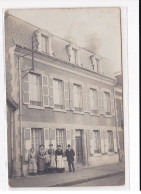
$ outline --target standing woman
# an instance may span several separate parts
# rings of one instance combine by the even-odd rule
[[[64,165],[63,156],[63,152],[60,145],[59,146],[58,144],[57,149],[55,152],[56,157],[56,161],[57,165],[56,164],[57,168],[57,172],[61,172],[61,173],[65,170]]]
[[[44,145],[40,145],[39,148],[39,154],[37,156],[37,166],[39,176],[40,174],[44,174],[45,172],[46,167],[45,162],[45,154]]]
[[[55,154],[55,151],[53,147],[53,144],[51,144],[49,145],[48,154],[50,158],[50,161],[49,172],[52,172],[50,173],[55,172],[56,168]]]
[[[37,174],[37,168],[35,154],[34,148],[32,148],[30,149],[29,158],[29,175],[33,175],[32,176]]]

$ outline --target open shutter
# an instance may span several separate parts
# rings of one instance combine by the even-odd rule
[[[53,144],[55,150],[56,148],[56,129],[55,128],[51,128],[49,131],[50,135],[50,143]]]
[[[53,93],[53,78],[51,77],[49,77],[49,105],[52,109],[54,106]]]
[[[87,87],[85,86],[83,86],[83,108],[84,112],[87,112]]]
[[[71,146],[71,130],[70,129],[66,129],[66,135],[67,145],[70,144]]]
[[[90,89],[88,85],[87,88],[87,112],[90,112]]]
[[[115,108],[114,99],[114,95],[115,94],[111,93],[111,115],[114,116],[115,116]]]
[[[99,110],[99,114],[104,114],[105,110],[104,112],[104,92],[99,90],[98,93],[98,100]]]
[[[93,131],[91,129],[89,132],[89,138],[90,142],[89,140],[90,144],[89,143],[90,146],[90,155],[93,155],[94,153],[94,138]]]
[[[48,76],[44,75],[42,77],[42,84],[43,98],[43,106],[45,107],[49,107],[49,89],[48,85],[49,87]]]
[[[30,160],[28,159],[29,153],[30,148],[31,150],[31,128],[25,128],[24,131],[24,155],[25,161],[26,161]]]
[[[44,128],[44,145],[46,150],[49,146],[49,142],[50,144],[49,139],[49,128]]]
[[[117,148],[117,138],[116,131],[113,131],[114,143],[114,151],[116,154],[118,149]]]
[[[74,106],[73,93],[73,84],[74,83],[70,82],[70,109],[73,110],[74,110]]]
[[[102,130],[100,131],[101,139],[101,153],[104,154],[105,152],[105,144],[104,131]]]
[[[22,87],[23,91],[23,103],[25,104],[29,104],[30,103],[29,94],[29,74],[27,74],[23,79],[23,83],[22,81],[23,85]]]
[[[69,87],[69,82],[65,81],[64,84],[65,88],[64,86],[65,90],[65,108],[66,110],[70,110],[70,99],[69,94],[70,96],[69,92],[70,94]]]
[[[108,135],[106,130],[104,130],[104,134],[105,142],[105,153],[108,153]]]

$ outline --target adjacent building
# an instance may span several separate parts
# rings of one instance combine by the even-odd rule
[[[47,150],[50,143],[54,144],[54,149],[60,143],[64,152],[67,148],[67,144],[71,144],[76,153],[75,158],[75,165],[78,167],[82,165],[89,166],[93,166],[114,163],[119,161],[119,132],[121,129],[117,128],[115,113],[115,86],[117,82],[115,77],[106,76],[103,71],[104,67],[102,66],[101,57],[96,54],[78,46],[68,41],[55,36],[46,30],[41,29],[17,18],[10,15],[5,15],[6,59],[7,95],[18,105],[14,109],[14,117],[12,131],[13,136],[8,136],[8,145],[12,145],[13,158],[12,156],[13,170],[11,176],[19,176],[28,175],[28,152],[31,147],[34,147],[37,153],[40,144],[44,144]],[[124,121],[120,120],[118,124]],[[9,141],[13,138],[12,143]]]

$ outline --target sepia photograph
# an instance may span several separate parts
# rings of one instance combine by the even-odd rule
[[[10,9],[5,11],[4,20],[5,42],[6,93],[7,111],[7,150],[8,162],[7,162],[9,186],[13,188],[22,187],[79,187],[112,186],[125,186],[125,145],[124,124],[123,81],[122,46],[121,13],[120,7],[91,7],[89,8],[68,8]]]

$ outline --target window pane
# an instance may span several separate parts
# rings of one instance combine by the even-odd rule
[[[63,94],[64,96],[63,91],[63,82],[60,80],[55,80],[54,78],[53,83],[53,88],[54,102],[55,105],[61,105],[62,107],[63,103]],[[57,106],[58,108],[60,107],[58,106]]]

